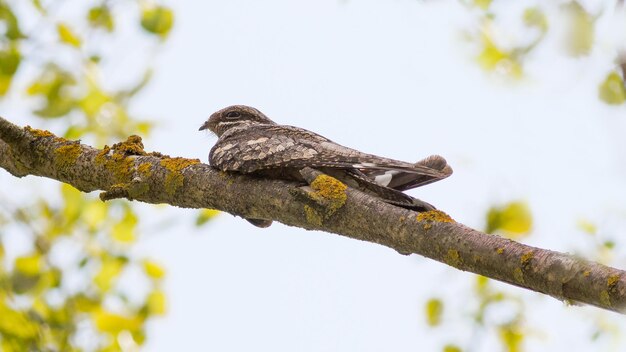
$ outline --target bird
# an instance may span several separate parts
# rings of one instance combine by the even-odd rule
[[[219,170],[301,182],[305,181],[300,171],[308,167],[338,179],[349,186],[376,197],[387,203],[417,211],[426,211],[436,209],[431,205],[402,192],[408,190],[447,178],[453,171],[444,158],[438,155],[433,155],[415,163],[411,163],[366,153],[346,147],[318,134],[299,127],[277,124],[256,108],[244,105],[231,105],[214,113],[200,126],[199,131],[209,130],[219,138],[209,153],[209,164]],[[271,225],[271,219],[246,219],[255,226],[264,227]]]

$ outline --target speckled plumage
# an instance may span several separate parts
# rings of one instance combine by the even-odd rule
[[[216,112],[201,126],[200,130],[208,129],[220,137],[209,153],[209,161],[212,166],[224,171],[258,174],[267,177],[287,179],[302,179],[298,172],[305,167],[312,167],[339,179],[351,186],[377,196],[390,203],[417,210],[429,210],[431,206],[400,192],[442,179],[450,175],[452,170],[441,156],[432,156],[417,163],[409,163],[365,153],[338,144],[313,132],[297,127],[276,124],[255,108],[236,104]]]

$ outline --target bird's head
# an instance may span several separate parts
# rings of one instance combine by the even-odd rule
[[[212,114],[209,118],[199,129],[200,131],[207,129],[216,134],[219,137],[230,128],[256,124],[276,124],[255,108],[243,105],[233,105],[220,110]]]

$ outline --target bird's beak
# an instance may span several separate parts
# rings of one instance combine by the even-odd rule
[[[200,131],[208,129],[209,125],[209,121],[207,120],[206,122],[202,124],[203,125],[199,128],[199,132]]]

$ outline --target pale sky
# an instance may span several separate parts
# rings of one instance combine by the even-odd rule
[[[535,215],[534,234],[524,242],[558,251],[583,252],[596,241],[576,229],[576,220],[587,219],[600,225],[600,237],[617,241],[615,266],[626,267],[622,237],[626,223],[624,107],[614,108],[599,103],[596,86],[610,70],[611,42],[600,42],[589,60],[575,60],[558,53],[550,41],[530,58],[525,79],[512,84],[485,74],[473,60],[478,50],[464,38],[463,32],[477,29],[476,15],[458,2],[397,0],[384,2],[370,0],[344,1],[233,0],[229,1],[170,1],[176,13],[176,27],[156,62],[156,76],[133,109],[158,121],[159,127],[145,143],[148,150],[205,160],[215,138],[196,131],[201,123],[213,112],[231,104],[253,105],[279,123],[295,125],[315,131],[339,143],[372,153],[412,162],[434,153],[444,156],[456,171],[449,179],[409,192],[449,213],[457,221],[481,229],[486,210],[493,204],[519,199],[527,201]],[[155,234],[143,233],[135,252],[159,259],[167,269],[168,316],[149,324],[147,351],[197,350],[208,351],[437,351],[447,342],[467,346],[472,342],[476,351],[492,351],[498,348],[493,335],[485,334],[472,338],[471,324],[473,276],[416,255],[405,257],[388,248],[324,233],[277,225],[261,230],[225,213],[201,230],[193,226],[194,211],[137,204],[144,217],[177,217],[179,223]],[[588,347],[595,319],[603,319],[625,331],[624,317],[590,308],[568,307],[553,299],[512,287],[509,291],[527,299],[528,350],[577,351]],[[434,295],[445,299],[444,328],[432,329],[425,324],[424,302]],[[626,342],[606,338],[593,346],[605,350],[621,350]],[[504,319],[505,311],[493,313],[492,320]],[[511,17],[518,21],[519,9],[510,9]],[[612,27],[600,23],[599,35]]]

